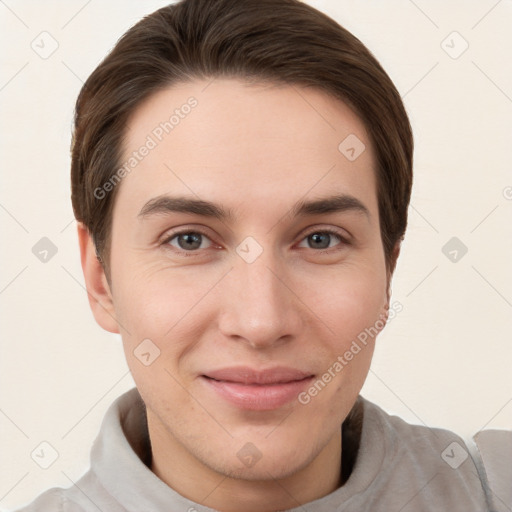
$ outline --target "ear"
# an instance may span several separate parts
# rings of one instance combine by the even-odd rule
[[[389,314],[390,301],[391,293],[391,282],[392,278],[400,251],[401,243],[401,239],[396,242],[396,243],[391,253],[389,263],[387,270],[386,298],[386,301],[381,311],[379,318],[382,324],[379,331],[383,329],[387,323]]]
[[[391,293],[391,283],[394,271],[396,267],[397,260],[400,253],[402,239],[399,239],[394,246],[390,256],[389,267],[387,271],[387,306],[389,309],[389,305]]]
[[[111,290],[107,280],[103,266],[98,258],[93,240],[88,230],[83,223],[79,222],[77,226],[82,267],[90,306],[96,321],[101,327],[107,331],[114,333],[120,333],[117,321],[115,317],[115,313]]]

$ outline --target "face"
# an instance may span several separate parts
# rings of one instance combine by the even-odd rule
[[[100,320],[107,329],[120,331],[129,367],[146,405],[152,442],[173,446],[189,464],[249,480],[286,477],[308,466],[340,436],[340,426],[355,401],[368,372],[375,341],[371,336],[361,343],[366,328],[382,328],[387,302],[387,274],[379,226],[374,152],[362,121],[344,104],[318,91],[298,87],[251,85],[236,80],[216,79],[211,83],[196,81],[160,91],[139,107],[130,120],[125,141],[123,162],[130,162],[120,184],[114,208],[110,262],[113,324]],[[165,124],[176,109],[171,129]]]

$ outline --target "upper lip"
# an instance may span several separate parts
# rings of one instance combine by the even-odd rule
[[[247,384],[271,384],[292,382],[304,379],[313,376],[312,373],[289,367],[282,366],[265,369],[256,369],[245,366],[238,366],[209,371],[203,375],[216,380]]]

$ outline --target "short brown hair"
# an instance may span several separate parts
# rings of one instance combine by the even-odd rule
[[[108,272],[110,238],[113,206],[118,186],[99,200],[93,192],[111,179],[119,168],[127,119],[141,102],[155,92],[180,82],[220,77],[312,87],[323,91],[348,104],[364,122],[375,151],[377,163],[377,188],[381,236],[388,270],[393,270],[392,249],[405,233],[412,183],[413,138],[409,120],[399,94],[388,75],[361,41],[326,15],[299,0],[184,0],[163,8],[144,18],[124,34],[113,49],[94,71],[83,86],[76,103],[71,172],[73,209],[76,219],[83,222],[93,237],[97,252]]]

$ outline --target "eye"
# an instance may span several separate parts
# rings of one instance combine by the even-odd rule
[[[197,252],[202,249],[206,249],[211,248],[214,244],[210,238],[205,234],[199,231],[193,231],[189,230],[171,234],[165,239],[163,243],[171,246],[178,252],[192,253]],[[310,233],[301,240],[297,247],[321,250],[328,250],[340,246],[349,245],[349,242],[340,234],[333,230],[319,230]]]
[[[334,231],[319,231],[313,232],[306,236],[301,242],[301,243],[297,246],[323,250],[321,249],[329,249],[344,242],[346,243],[343,237]]]
[[[171,245],[179,250],[186,251],[195,251],[199,249],[205,249],[211,246],[212,244],[211,240],[205,235],[199,232],[189,231],[177,233],[168,238],[165,243]]]

